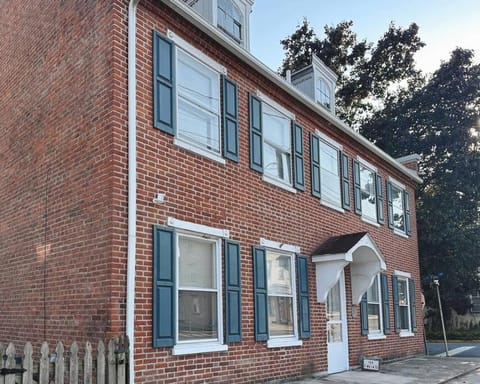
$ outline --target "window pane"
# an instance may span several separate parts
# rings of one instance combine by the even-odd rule
[[[184,291],[179,291],[178,306],[178,315],[179,341],[202,339],[214,339],[218,337],[217,312],[217,292]]]
[[[320,142],[320,155],[321,177],[321,192],[322,198],[334,203],[340,205],[341,201],[339,167],[338,150],[325,143]]]
[[[328,342],[330,343],[337,342],[342,342],[342,323],[332,323],[327,325]]]
[[[186,237],[179,237],[179,287],[216,289],[216,270],[215,243]]]
[[[324,106],[328,108],[330,108],[331,101],[330,98],[330,88],[323,79],[318,79],[316,83],[316,96],[317,102]]]
[[[398,309],[400,309],[400,328],[404,330],[409,330],[409,324],[408,311],[408,307],[406,306],[402,306]]]
[[[379,308],[380,308],[379,304],[370,304],[369,302],[368,307],[368,322],[369,332],[372,333],[370,332],[380,331],[380,314]]]
[[[337,321],[342,320],[341,312],[340,291],[340,286],[338,281],[333,288],[332,287],[328,294],[327,299],[327,320],[333,320]]]
[[[293,312],[292,310],[293,306],[292,297],[270,296],[269,299],[269,305],[268,309],[269,319],[269,332],[270,336],[287,336],[294,335]]]
[[[395,186],[392,186],[392,199],[393,213],[394,227],[402,231],[405,231],[404,215],[403,200],[403,191]]]
[[[233,4],[231,0],[218,0],[218,18],[217,22],[218,26],[223,29],[233,37],[239,41],[241,40],[241,14],[240,10]]]
[[[378,276],[376,276],[372,284],[369,288],[367,292],[367,299],[369,303],[379,303],[379,297],[378,280]]]
[[[400,306],[409,306],[408,299],[407,280],[400,280],[399,278],[398,283],[399,303]]]
[[[267,269],[268,291],[269,295],[292,295],[292,291],[291,264],[291,256],[287,255],[282,255],[270,252],[267,252]]]
[[[376,214],[376,202],[374,172],[360,165],[360,181],[361,187],[362,209],[362,214],[376,221],[377,217]]]

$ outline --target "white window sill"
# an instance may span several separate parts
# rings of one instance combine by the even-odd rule
[[[401,330],[399,336],[402,337],[413,337],[414,335],[415,334],[410,331],[404,330]]]
[[[296,191],[291,185],[287,184],[282,180],[278,179],[266,174],[263,174],[263,181],[267,182],[285,190],[292,193],[296,193]]]
[[[277,338],[269,339],[267,342],[267,347],[270,348],[288,347],[295,346],[301,346],[303,345],[302,341],[294,337],[290,337],[286,338]]]
[[[226,164],[226,160],[223,158],[218,154],[214,152],[203,149],[192,144],[184,141],[175,137],[174,140],[174,144],[182,148],[195,153],[204,157],[208,158],[221,164]]]
[[[366,223],[367,223],[376,227],[380,227],[380,224],[372,219],[364,216],[361,216],[361,220]]]
[[[223,344],[219,344],[218,342],[205,342],[203,343],[192,343],[178,344],[174,346],[172,351],[172,355],[183,355],[200,353],[217,352],[222,352],[228,350],[228,346]]]
[[[379,334],[368,334],[368,340],[381,340],[386,339],[386,335],[378,333]]]
[[[395,234],[401,237],[406,238],[408,239],[409,237],[405,234],[406,233],[402,231],[397,229],[394,229],[393,233],[394,231],[394,235]]]
[[[322,205],[329,208],[339,212],[344,213],[344,209],[334,203],[324,200],[321,199],[320,201],[321,205]]]

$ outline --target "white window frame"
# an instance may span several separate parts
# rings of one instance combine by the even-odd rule
[[[236,1],[232,0],[224,0],[230,2],[234,8],[238,10],[240,14],[240,34],[239,38],[238,38],[226,28],[220,24],[218,19],[219,3],[220,0],[213,0],[216,4],[216,8],[215,17],[217,18],[216,23],[217,27],[223,32],[227,34],[228,36],[232,38],[240,44],[241,44],[244,39],[245,31],[245,11]],[[237,21],[225,11],[224,13],[229,17],[233,19],[234,23]]]
[[[385,339],[386,337],[384,333],[383,314],[383,301],[381,283],[381,274],[377,274],[372,282],[372,286],[377,280],[378,303],[372,303],[376,305],[378,304],[379,310],[379,330],[372,332],[369,326],[368,340],[372,340]],[[368,289],[367,292],[367,318],[368,316],[368,310],[370,302],[368,295]]]
[[[400,280],[405,281],[406,285],[406,294],[408,302],[407,309],[408,329],[400,329],[399,337],[410,337],[415,335],[412,330],[411,315],[410,291],[409,282],[410,277],[411,279],[411,274],[409,273],[395,270],[393,275],[397,276],[397,292],[399,292],[399,284],[398,284]],[[400,301],[399,304],[399,314],[400,318],[399,320],[401,323],[400,306]]]
[[[332,86],[331,81],[326,80],[323,76],[317,76],[315,83],[315,98],[318,104],[331,111],[332,109],[332,103],[333,99],[332,94]],[[328,98],[328,105],[324,103],[324,99]],[[321,87],[322,83],[324,86],[323,88]]]
[[[218,101],[217,99],[218,121],[217,129],[218,135],[218,150],[210,149],[196,142],[192,141],[180,136],[178,132],[179,112],[179,104],[180,93],[178,87],[176,91],[176,111],[175,111],[177,130],[174,140],[174,144],[182,148],[200,155],[215,161],[221,164],[226,164],[226,160],[222,156],[222,131],[221,127],[222,121],[222,107],[220,97],[221,79],[221,75],[227,75],[227,69],[190,44],[170,30],[168,30],[167,35],[175,44],[175,48],[176,52],[175,57],[175,78],[178,79],[178,67],[179,53],[188,56],[188,58],[198,63],[199,69],[205,68],[211,72],[215,72],[217,77],[217,87]]]
[[[338,183],[339,187],[339,201],[335,202],[325,197],[322,193],[323,189],[324,190],[322,182],[322,177],[320,176],[321,193],[320,202],[323,205],[327,207],[335,210],[339,212],[344,213],[344,209],[342,207],[342,201],[341,170],[341,151],[343,150],[343,146],[323,133],[316,129],[315,134],[319,139],[319,146],[318,150],[321,159],[321,144],[326,145],[336,150],[337,154]],[[320,168],[322,168],[322,163],[320,160]]]
[[[267,105],[271,109],[278,114],[279,117],[291,121],[288,125],[289,133],[291,138],[291,122],[295,120],[295,115],[273,100],[258,90],[257,95],[263,103],[262,112],[262,122],[263,132],[265,132],[266,126],[263,121],[265,110],[264,106]],[[288,169],[290,177],[290,182],[275,176],[265,173],[265,163],[264,165],[263,180],[269,183],[286,190],[292,193],[296,193],[296,189],[293,188],[293,164],[292,141],[290,141],[290,145],[288,153],[290,161],[289,160]],[[263,134],[262,145],[263,159],[265,159],[264,150],[265,152],[265,139]]]
[[[399,189],[401,192],[401,196],[402,208],[404,219],[404,229],[402,230],[396,227],[394,222],[393,227],[393,231],[395,234],[405,238],[409,238],[408,237],[406,233],[406,222],[405,201],[405,194],[406,188],[404,184],[400,182],[389,176],[389,182],[391,183],[392,189],[392,211],[394,216],[393,195],[393,188]]]
[[[362,205],[362,212],[361,217],[362,221],[363,221],[376,227],[381,227],[377,221],[378,217],[377,208],[376,185],[377,181],[375,175],[378,172],[376,167],[372,164],[357,155],[357,160],[359,163],[359,167],[360,187],[362,193],[363,187],[362,189],[361,173],[362,167],[373,173],[373,180],[374,184],[373,189],[375,197],[375,217],[373,218],[365,214],[364,208]]]
[[[293,346],[302,346],[304,342],[299,338],[298,323],[298,314],[297,291],[296,282],[297,278],[296,263],[296,253],[300,253],[300,247],[295,245],[285,244],[278,242],[260,238],[260,244],[265,246],[266,252],[271,252],[284,255],[291,257],[291,265],[292,297],[292,306],[293,326],[294,334],[291,336],[268,336],[267,345],[268,348],[273,348]],[[267,319],[268,317],[268,298],[269,296],[267,291]],[[267,276],[267,286],[268,284],[268,274]]]
[[[224,342],[223,324],[224,318],[223,310],[222,259],[222,239],[229,238],[229,231],[225,229],[216,228],[197,224],[179,220],[170,217],[166,220],[168,225],[176,229],[176,278],[175,289],[177,297],[175,310],[176,318],[176,342],[171,354],[175,355],[182,355],[207,352],[212,352],[227,351],[228,347]],[[178,259],[180,256],[180,237],[197,239],[201,241],[207,241],[215,243],[215,259],[217,295],[217,327],[218,331],[216,339],[195,340],[185,341],[179,341],[178,307],[179,281],[179,266]]]

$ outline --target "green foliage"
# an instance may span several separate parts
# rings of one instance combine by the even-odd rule
[[[337,114],[352,126],[360,128],[361,133],[394,158],[417,152],[421,157],[419,173],[424,182],[418,187],[416,217],[418,230],[421,271],[428,305],[436,307],[437,303],[426,277],[443,272],[440,287],[445,313],[451,307],[462,313],[469,309],[464,296],[478,288],[477,268],[480,264],[480,65],[474,63],[474,52],[459,48],[452,52],[449,60],[442,63],[437,71],[428,77],[415,68],[414,54],[424,46],[418,36],[418,25],[412,24],[405,30],[391,24],[382,38],[375,44],[360,40],[352,30],[353,22],[343,22],[333,27],[324,27],[325,37],[320,40],[305,19],[303,24],[289,37],[281,41],[286,53],[281,72],[297,70],[311,63],[311,55],[315,54],[339,75],[337,94]]]
[[[477,327],[469,329],[458,329],[446,330],[447,340],[450,342],[454,340],[463,340],[465,341],[480,340],[480,327]],[[443,341],[443,334],[441,329],[437,329],[427,330],[426,328],[426,337],[428,341],[436,340]]]

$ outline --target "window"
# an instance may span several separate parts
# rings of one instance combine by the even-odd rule
[[[267,251],[267,270],[268,292],[268,305],[269,337],[290,337],[295,336],[294,314],[294,297],[293,260],[293,256],[274,252],[272,251]]]
[[[395,322],[395,331],[401,335],[399,336],[412,336],[416,329],[416,303],[415,282],[411,277],[410,273],[407,273],[399,271],[395,271],[392,278]]]
[[[220,154],[220,98],[219,94],[220,82],[220,74],[214,70],[180,49],[177,49],[177,101],[178,115],[177,126],[178,138],[193,145]]]
[[[320,166],[321,172],[320,176],[321,184],[321,198],[327,202],[339,207],[341,207],[340,173],[339,158],[340,153],[338,149],[328,144],[324,141],[320,139]]]
[[[408,192],[405,191],[405,186],[391,178],[390,179],[387,184],[388,213],[389,217],[389,227],[393,229],[395,233],[405,236],[406,235],[411,235],[411,220],[409,196]]]
[[[227,239],[229,235],[228,231],[168,218],[169,227],[153,226],[153,248],[154,252],[153,339],[154,347],[165,346],[173,346],[173,354],[177,355],[202,352],[223,351],[228,349],[224,342],[224,332],[226,342],[241,341],[240,254],[239,244]],[[225,245],[224,250],[225,296],[222,295],[222,244]]]
[[[377,275],[374,280],[372,284],[369,288],[367,292],[368,318],[368,325],[369,333],[382,333],[381,308],[381,303],[380,299],[381,295],[379,280]]]
[[[237,84],[226,77],[226,69],[169,30],[167,38],[157,32],[153,32],[154,101],[154,127],[174,136],[174,144],[193,152],[221,163],[226,163],[222,157],[238,162],[239,158]],[[223,86],[222,99],[220,90]]]
[[[331,108],[331,90],[329,86],[325,80],[321,78],[317,79],[315,93],[316,91],[316,100],[317,102],[325,107],[330,110]]]
[[[353,162],[354,190],[355,213],[361,215],[362,219],[367,222],[374,225],[383,224],[384,222],[383,192],[382,185],[382,177],[376,173],[377,171],[375,167],[364,160],[358,157]]]
[[[242,14],[239,8],[230,0],[217,0],[218,7],[217,8],[217,21],[218,27],[222,29],[237,41],[240,42],[242,39]]]
[[[361,316],[361,328],[363,336],[367,334],[369,339],[380,339],[385,337],[384,335],[390,333],[389,295],[388,290],[388,278],[386,274],[379,273],[381,274],[376,275],[372,283],[363,297],[360,304]]]
[[[261,239],[261,243],[268,244],[269,248],[253,247],[254,273],[255,321],[255,337],[257,341],[266,341],[269,348],[302,345],[300,338],[310,337],[310,323],[308,281],[308,262],[306,256],[296,255],[292,252],[296,247]]]
[[[291,139],[291,120],[280,112],[267,104],[263,104],[263,115],[262,113],[264,132],[263,138],[264,166],[264,170],[265,174],[282,181],[287,184],[291,184],[291,150],[292,146]]]
[[[304,170],[304,159],[303,128],[295,122],[295,116],[273,100],[258,92],[258,97],[250,93],[249,98],[250,142],[250,168],[263,174],[263,180],[291,192],[305,189]]]

